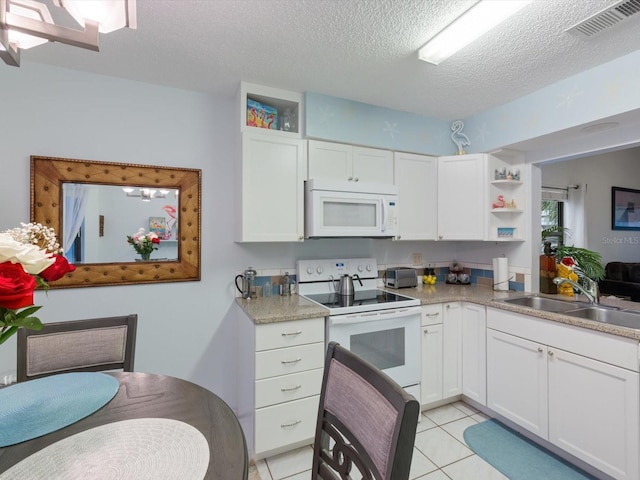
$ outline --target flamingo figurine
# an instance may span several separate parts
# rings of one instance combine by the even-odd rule
[[[453,132],[451,136],[452,140],[457,146],[457,154],[462,155],[467,152],[463,148],[470,145],[470,140],[462,131],[464,127],[464,123],[459,120],[452,122],[451,129]]]

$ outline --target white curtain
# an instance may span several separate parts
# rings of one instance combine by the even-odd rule
[[[89,194],[89,187],[81,184],[64,183],[63,231],[63,249],[65,253],[70,248],[79,232],[84,220]]]
[[[578,184],[576,188],[569,187],[568,192],[568,199],[565,205],[565,225],[570,231],[570,237],[566,243],[577,247],[587,248],[586,241],[586,229],[585,206],[587,188],[587,184]]]

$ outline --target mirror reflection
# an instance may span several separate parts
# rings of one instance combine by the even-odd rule
[[[154,189],[130,185],[126,186],[68,183],[63,183],[63,247],[67,258],[74,264],[125,262],[142,261],[141,256],[127,241],[127,236],[132,236],[144,228],[144,235],[153,232],[157,234],[159,241],[149,259],[156,261],[178,261],[178,209],[179,189],[164,188]]]

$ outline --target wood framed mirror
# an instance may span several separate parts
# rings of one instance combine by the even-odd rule
[[[64,240],[64,217],[66,192],[80,185],[87,190],[98,188],[100,196],[111,195],[110,200],[87,201],[92,208],[85,208],[79,222],[86,231],[80,243],[84,249],[98,252],[91,255],[82,254],[78,259],[71,259],[76,267],[75,271],[52,283],[50,288],[65,288],[200,280],[201,170],[37,156],[31,156],[31,221],[53,228],[66,252],[80,237]],[[155,225],[161,234],[159,249],[149,261],[140,261],[126,237],[134,234],[142,227],[148,233]],[[160,199],[148,215],[137,210],[150,191]],[[115,205],[121,197],[132,203]],[[172,216],[164,223],[163,210]],[[171,253],[161,253],[162,248]]]

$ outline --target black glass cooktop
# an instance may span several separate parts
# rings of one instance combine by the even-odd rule
[[[412,298],[381,290],[370,290],[356,291],[353,296],[344,296],[336,293],[320,294],[309,294],[304,296],[313,301],[329,308],[335,308],[355,306],[363,306],[368,305],[372,306],[381,305],[389,306],[393,304],[400,304],[400,302],[412,301]]]

